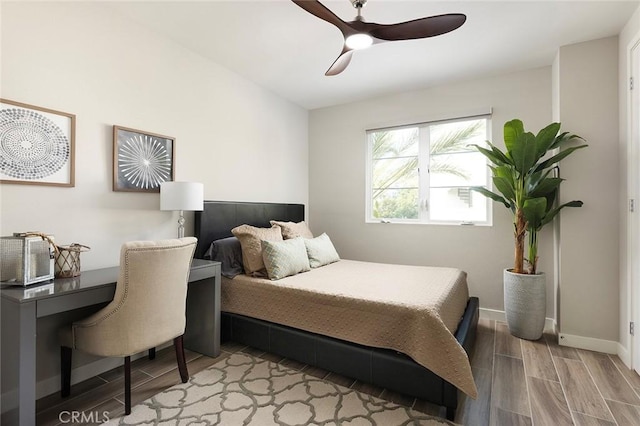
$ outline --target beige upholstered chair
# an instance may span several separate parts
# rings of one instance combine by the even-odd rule
[[[96,313],[60,330],[62,387],[62,397],[68,396],[70,392],[71,358],[73,348],[95,355],[109,357],[125,357],[125,414],[131,413],[130,376],[130,356],[149,349],[149,357],[153,355],[157,346],[173,339],[181,379],[183,383],[189,379],[184,355],[183,338],[186,322],[186,297],[189,272],[197,240],[192,237],[179,239],[156,241],[141,241],[125,243],[121,248],[119,276],[113,301]]]

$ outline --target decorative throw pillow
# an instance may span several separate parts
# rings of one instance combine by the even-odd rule
[[[265,276],[265,266],[262,257],[262,249],[261,240],[278,241],[282,241],[282,235],[279,226],[273,226],[270,228],[259,228],[244,224],[232,229],[232,234],[238,238],[240,242],[242,250],[242,255],[244,270],[247,275],[260,276]]]
[[[282,235],[284,239],[291,239],[299,237],[306,238],[313,238],[313,235],[310,230],[306,223],[307,222],[302,221],[298,223],[292,222],[283,222],[279,221],[271,220],[269,224],[279,226],[281,229]]]
[[[304,242],[309,260],[310,266],[311,268],[315,268],[329,264],[341,260],[329,237],[325,232],[321,235],[312,239],[304,239]]]
[[[271,280],[276,280],[302,272],[309,271],[310,267],[304,242],[302,238],[295,238],[278,242],[262,240],[263,255],[263,259],[268,275]]]
[[[232,278],[240,274],[244,273],[242,255],[242,251],[240,241],[235,237],[229,237],[227,238],[219,239],[212,242],[209,248],[203,257],[208,260],[212,260],[221,262],[221,275],[222,275],[228,278]]]

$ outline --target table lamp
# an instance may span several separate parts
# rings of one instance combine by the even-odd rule
[[[162,182],[160,185],[160,210],[165,211],[180,211],[180,216],[178,222],[178,238],[184,238],[184,223],[185,221],[183,211],[203,211],[203,184],[195,182]]]

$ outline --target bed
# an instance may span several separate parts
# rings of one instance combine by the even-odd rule
[[[254,278],[240,275],[231,280],[223,278],[222,315],[222,338],[251,346],[385,388],[425,400],[445,407],[447,419],[454,419],[459,389],[474,397],[476,391],[467,355],[474,345],[478,318],[478,299],[466,294],[466,274],[450,268],[432,268],[377,264],[343,260],[308,272],[273,282],[265,278]],[[231,229],[244,223],[263,228],[270,228],[270,219],[296,223],[304,220],[304,204],[247,203],[206,201],[203,212],[195,212],[195,235],[199,238],[195,256],[202,259],[213,241],[231,236]],[[390,281],[399,277],[409,285],[412,275],[428,272],[436,284],[458,290],[445,293],[444,298],[457,299],[457,310],[452,314],[448,308],[415,318],[415,313],[405,305],[421,304],[422,296],[410,301],[400,299],[402,309],[395,311],[375,289],[383,291]],[[350,275],[348,287],[335,284],[335,277]],[[310,291],[319,283],[332,283],[313,295]],[[366,286],[369,295],[365,301],[358,298]],[[329,306],[329,311],[322,312],[318,309]],[[430,303],[426,294],[424,303]],[[464,280],[460,285],[454,282]]]

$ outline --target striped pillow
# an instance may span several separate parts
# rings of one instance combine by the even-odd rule
[[[305,245],[302,238],[295,238],[286,240],[279,242],[262,240],[262,251],[263,259],[268,275],[271,280],[278,280],[285,277],[310,270],[309,262]]]

